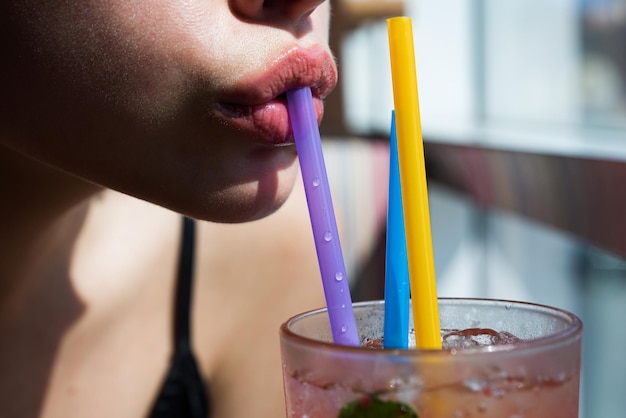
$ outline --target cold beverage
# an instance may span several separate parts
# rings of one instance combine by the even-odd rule
[[[388,417],[451,418],[578,418],[582,323],[572,314],[555,308],[519,302],[472,299],[440,299],[439,308],[444,350],[414,350],[376,349],[377,342],[383,341],[384,301],[356,303],[354,309],[362,347],[348,347],[333,344],[326,310],[305,313],[288,320],[280,329],[287,417],[319,418]]]

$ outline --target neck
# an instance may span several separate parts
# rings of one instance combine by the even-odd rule
[[[43,280],[45,275],[58,274],[60,266],[67,266],[73,244],[85,216],[89,201],[100,189],[96,186],[31,159],[0,145],[0,191],[4,197],[0,210],[0,228],[3,232],[4,239],[0,241],[0,301],[6,298],[22,284],[34,280]]]

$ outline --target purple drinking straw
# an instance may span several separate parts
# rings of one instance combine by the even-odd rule
[[[330,192],[314,105],[310,88],[305,87],[287,92],[288,109],[298,154],[311,222],[333,339],[336,344],[359,346],[359,340],[345,267]]]

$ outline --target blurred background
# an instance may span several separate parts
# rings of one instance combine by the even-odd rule
[[[325,139],[354,138],[364,141],[387,141],[393,104],[386,23],[385,18],[405,14],[413,19],[420,102],[427,166],[434,251],[439,295],[487,297],[524,300],[557,306],[575,312],[585,323],[581,418],[623,417],[626,410],[626,325],[626,93],[626,0],[336,0],[334,6],[332,43],[340,68],[340,84],[329,100],[322,129]],[[359,271],[353,299],[382,297],[384,270],[384,233],[370,262]]]

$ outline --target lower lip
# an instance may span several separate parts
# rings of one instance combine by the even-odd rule
[[[226,104],[222,103],[217,106],[214,113],[216,117],[238,130],[244,133],[254,140],[265,145],[275,146],[290,145],[294,143],[293,135],[290,124],[286,97],[281,96],[259,105],[250,106],[231,104]],[[318,123],[321,121],[323,113],[323,104],[322,100],[318,98],[314,98],[314,106]]]

